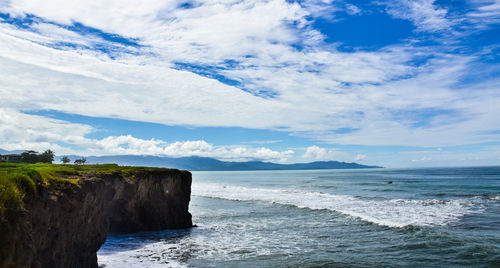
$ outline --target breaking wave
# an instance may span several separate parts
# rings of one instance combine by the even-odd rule
[[[325,209],[358,218],[362,220],[384,226],[394,227],[417,226],[444,225],[457,221],[464,215],[481,211],[484,199],[476,197],[449,200],[429,199],[423,200],[401,199],[390,199],[386,200],[374,199],[363,199],[347,195],[325,193],[309,191],[244,187],[236,186],[227,186],[215,183],[199,183],[193,185],[192,194],[196,196],[241,201],[260,201],[317,210]]]

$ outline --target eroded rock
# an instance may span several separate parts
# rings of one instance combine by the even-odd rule
[[[97,251],[104,242],[109,231],[116,232],[128,232],[147,231],[176,228],[192,227],[191,215],[188,211],[191,189],[191,174],[187,171],[160,169],[156,170],[152,169],[131,175],[124,175],[120,173],[104,174],[80,178],[80,183],[61,182],[51,186],[50,189],[39,186],[35,193],[24,198],[24,208],[10,211],[0,223],[0,267],[97,267]]]

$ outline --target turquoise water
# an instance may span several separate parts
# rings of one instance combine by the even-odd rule
[[[98,253],[99,264],[104,267],[382,267],[409,266],[435,267],[454,266],[481,267],[500,267],[500,167],[482,167],[476,168],[389,169],[284,171],[200,172],[193,172],[192,200],[190,207],[194,222],[199,227],[183,230],[167,231],[132,234],[111,235]]]

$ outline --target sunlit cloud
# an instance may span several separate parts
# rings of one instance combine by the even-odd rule
[[[0,107],[24,121],[36,120],[18,111],[48,110],[104,118],[113,118],[180,126],[207,127],[239,127],[283,132],[322,143],[367,146],[411,146],[428,147],[500,142],[497,132],[500,121],[494,110],[500,103],[500,81],[492,58],[497,48],[492,44],[472,49],[464,43],[468,36],[493,26],[498,9],[498,2],[471,1],[471,8],[457,15],[457,11],[431,0],[405,1],[376,1],[374,5],[332,1],[201,1],[188,5],[180,1],[143,1],[140,6],[131,1],[112,1],[105,4],[93,1],[49,1],[19,0],[0,3]],[[39,117],[31,126],[50,124],[50,128],[37,134],[46,138],[21,135],[22,139],[4,142],[4,148],[55,146],[65,153],[75,149],[65,143],[91,148],[97,153],[144,154],[168,153],[175,155],[201,155],[222,158],[226,152],[231,159],[242,158],[282,160],[290,158],[292,149],[262,150],[252,147],[218,147],[204,141],[213,148],[204,150],[204,145],[190,153],[176,154],[177,146],[192,146],[179,137],[179,145],[147,139],[111,147],[112,143],[130,136],[126,133],[86,144],[92,128],[76,124],[78,133],[64,134],[64,127],[74,128],[72,122],[57,122]],[[352,15],[360,18],[380,11],[379,16],[409,21],[415,28],[410,37],[401,38],[398,42],[375,49],[354,48],[347,52],[328,40],[330,33],[314,24],[319,18],[334,23]],[[312,145],[303,152],[307,159],[350,159],[358,161],[369,159],[364,152],[343,155]],[[69,142],[67,136],[74,136],[86,141],[82,143]],[[9,132],[12,126],[2,126],[2,131]],[[481,70],[481,79],[475,79],[477,70]],[[267,147],[276,143],[260,142]],[[18,129],[29,128],[22,123]]]

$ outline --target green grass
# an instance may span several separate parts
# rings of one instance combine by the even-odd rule
[[[161,168],[139,167],[119,166],[115,164],[91,165],[52,164],[26,164],[0,163],[0,217],[5,210],[19,208],[22,204],[24,198],[28,195],[36,194],[40,187],[49,189],[54,186],[68,183],[77,185],[83,179],[89,179],[98,177],[104,174],[118,174],[125,177],[134,178],[139,174],[156,171],[168,171],[171,169]]]

